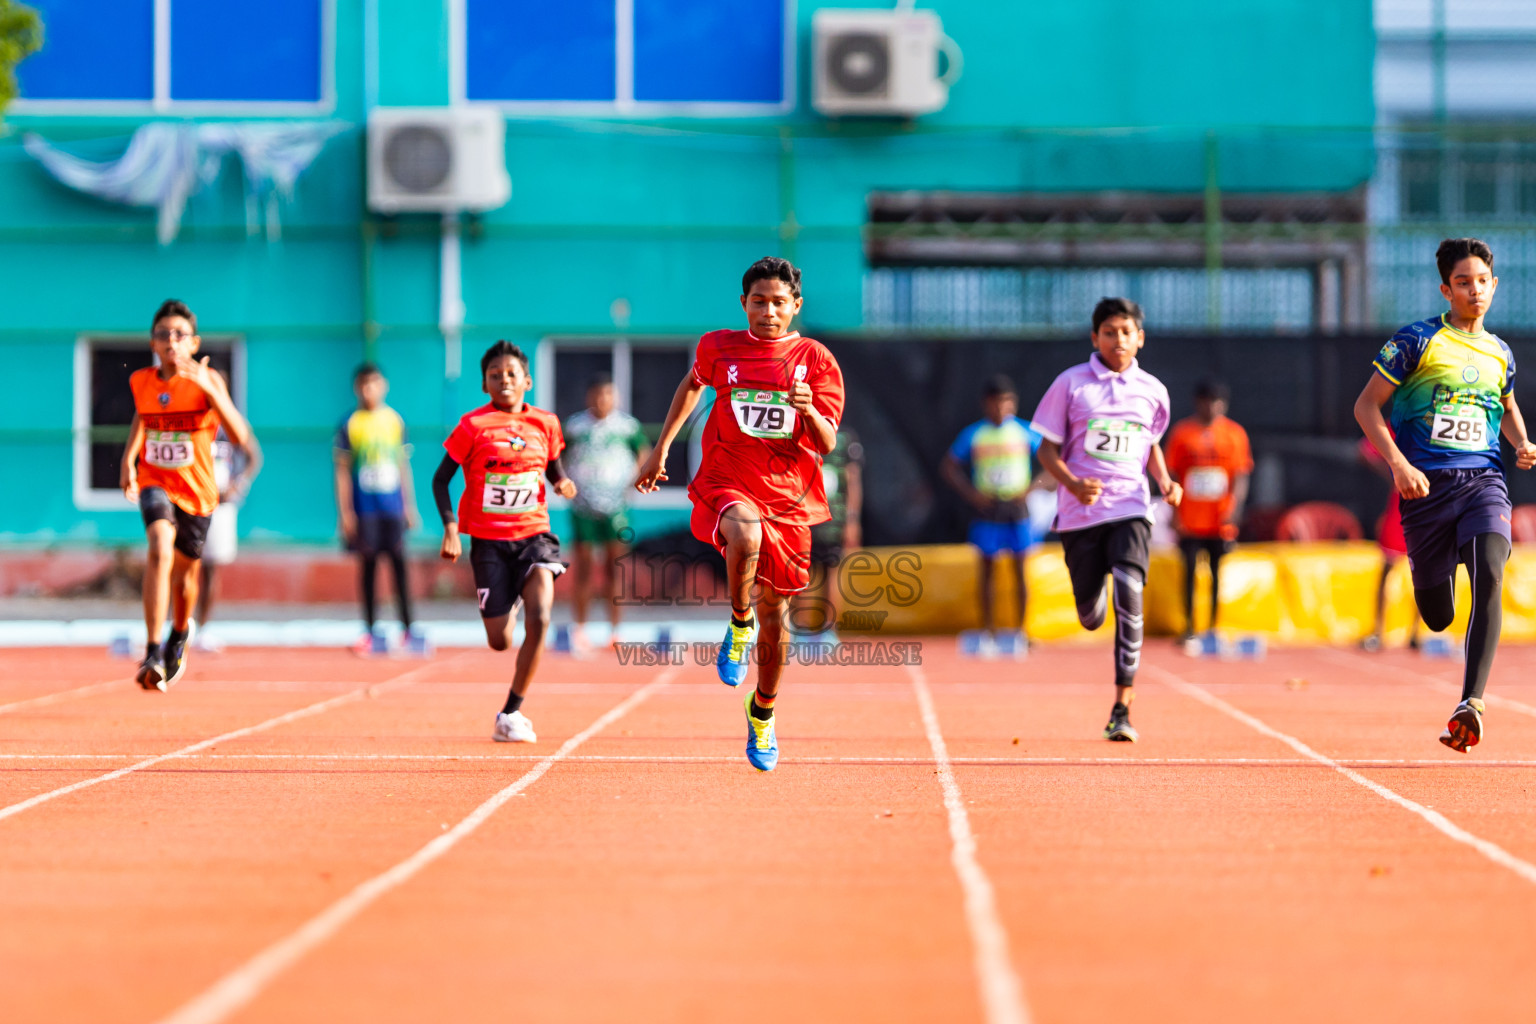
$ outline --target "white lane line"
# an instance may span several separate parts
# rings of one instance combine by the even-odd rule
[[[977,757],[951,756],[950,764],[970,766],[1199,767],[1236,767],[1319,768],[1327,767],[1307,758],[1254,758],[1232,757],[1198,758],[1077,757]],[[388,762],[530,762],[543,759],[541,754],[465,754],[225,753],[163,754],[170,760],[203,761],[274,761],[379,763]],[[1536,760],[1479,760],[1463,759],[1339,758],[1337,763],[1350,767],[1377,768],[1536,768]],[[741,758],[713,755],[571,755],[568,761],[601,763],[734,764]],[[805,756],[781,759],[781,763],[843,765],[935,765],[933,757],[859,756]],[[23,753],[0,753],[0,762],[133,760],[158,756],[147,753],[68,754]]]
[[[1465,844],[1495,863],[1507,868],[1526,881],[1536,884],[1536,866],[1511,854],[1498,845],[1475,835],[1455,824],[1440,813],[1401,795],[1315,750],[1300,740],[1280,731],[1212,694],[1207,690],[1157,666],[1143,665],[1143,671],[1149,671],[1175,690],[1231,717],[1260,733],[1283,743],[1309,759],[1332,768],[1347,778],[1390,802],[1411,812],[1454,841]]]
[[[362,883],[286,937],[270,945],[164,1019],[160,1024],[213,1024],[226,1018],[254,1000],[277,976],[336,933],[386,893],[402,885],[478,829],[508,800],[525,790],[586,741],[622,717],[666,685],[679,669],[671,667],[624,699],[504,789],[490,797],[450,829],[437,836],[406,859]]]
[[[382,682],[365,685],[347,693],[283,714],[254,725],[230,731],[166,754],[152,756],[116,770],[52,790],[0,809],[0,820],[5,820],[49,801],[129,775],[168,761],[196,753],[221,743],[269,730],[278,726],[323,713],[335,707],[407,685],[414,681],[411,677],[433,666],[422,666]]]
[[[36,697],[0,704],[0,715],[32,707],[40,707],[63,702],[116,688],[122,688],[125,692],[133,686],[130,679],[115,679],[76,688],[47,694]]]
[[[1391,671],[1394,675],[1411,677],[1427,684],[1437,691],[1459,697],[1462,691],[1461,685],[1425,673],[1393,666]],[[1362,654],[1325,647],[1321,652],[1324,657],[1337,663],[1357,668],[1363,663],[1378,672],[1381,667]],[[1493,693],[1489,693],[1484,696],[1485,703],[1497,708],[1501,707],[1527,716],[1536,717],[1536,706]]]
[[[991,1024],[1026,1024],[1031,1019],[1025,1004],[1022,984],[1012,964],[1007,934],[998,915],[992,884],[977,860],[977,845],[952,766],[926,679],[919,667],[907,665],[941,784],[952,843],[951,861],[963,891],[966,917],[974,947],[974,963],[986,1019]]]

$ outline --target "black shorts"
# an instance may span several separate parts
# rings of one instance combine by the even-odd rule
[[[829,523],[811,527],[810,564],[830,568],[838,566],[841,562],[844,554],[843,536],[845,531],[842,526]]]
[[[513,541],[472,538],[470,557],[482,618],[494,618],[509,614],[521,598],[523,588],[531,571],[540,567],[548,569],[557,576],[565,571],[567,564],[561,561],[558,538],[547,532]]]
[[[1512,541],[1512,505],[1502,469],[1488,467],[1424,471],[1431,487],[1426,497],[1401,501],[1401,517],[1413,585],[1417,589],[1429,588],[1454,579],[1461,547],[1477,536],[1487,533],[1498,534],[1507,541]]]
[[[191,560],[201,559],[212,516],[200,516],[189,513],[174,503],[162,487],[151,487],[141,490],[139,501],[142,518],[146,527],[159,520],[167,520],[175,523],[176,531],[174,548]]]
[[[1104,523],[1081,530],[1060,532],[1060,536],[1076,602],[1081,606],[1094,602],[1102,591],[1105,578],[1114,566],[1123,565],[1139,568],[1144,582],[1149,567],[1150,523],[1141,517]]]
[[[388,553],[404,553],[405,520],[401,517],[377,514],[362,514],[357,517],[355,534],[349,549],[365,557]]]

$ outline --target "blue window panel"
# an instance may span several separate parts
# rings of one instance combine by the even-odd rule
[[[614,0],[466,0],[466,89],[469,99],[496,101],[615,101],[616,30]]]
[[[657,102],[720,102],[776,104],[784,101],[785,5],[779,0],[634,0],[635,42],[635,100]]]
[[[154,88],[154,0],[29,0],[28,4],[40,12],[45,28],[44,48],[17,66],[21,96],[26,99],[96,100],[152,100]]]
[[[322,98],[322,0],[171,0],[171,96],[177,101],[249,101],[318,103]]]

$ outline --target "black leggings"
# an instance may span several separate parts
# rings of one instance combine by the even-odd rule
[[[380,553],[371,552],[360,555],[361,591],[364,616],[368,631],[372,632],[376,619],[376,606],[375,589],[377,565],[381,554],[390,561],[400,617],[403,626],[409,631],[412,623],[409,586],[403,552],[396,548]]]
[[[1219,605],[1219,578],[1221,560],[1228,550],[1228,542],[1221,538],[1186,537],[1178,540],[1185,564],[1184,587],[1184,605],[1187,617],[1186,632],[1195,633],[1194,597],[1195,593],[1197,560],[1200,551],[1206,552],[1209,563],[1212,580],[1210,599],[1210,629],[1216,628]]]
[[[1138,669],[1144,636],[1143,596],[1144,572],[1139,566],[1124,563],[1113,565],[1110,575],[1112,596],[1116,620],[1115,650],[1116,686],[1132,686]],[[1080,622],[1086,629],[1095,630],[1104,623],[1108,611],[1101,589],[1094,605],[1079,605],[1077,611]]]
[[[1476,536],[1461,547],[1458,558],[1467,569],[1471,583],[1472,603],[1465,642],[1465,663],[1462,699],[1481,698],[1485,690],[1502,627],[1502,586],[1504,567],[1511,551],[1511,543],[1497,533],[1486,533]],[[1454,595],[1455,577],[1430,587],[1414,589],[1415,600],[1423,620],[1430,630],[1440,633],[1450,625],[1455,615]]]

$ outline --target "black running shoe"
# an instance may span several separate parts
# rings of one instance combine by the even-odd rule
[[[165,682],[161,689],[167,689],[181,678],[186,668],[186,652],[188,637],[188,632],[171,630],[165,645],[164,670]]]
[[[1482,715],[1485,709],[1483,700],[1470,698],[1458,704],[1449,721],[1446,729],[1439,738],[1442,743],[1454,750],[1465,753],[1469,748],[1478,744],[1483,736]]]
[[[1136,742],[1139,738],[1138,731],[1130,724],[1128,706],[1117,702],[1113,707],[1110,719],[1104,730],[1104,738],[1111,741],[1122,742]]]
[[[168,687],[166,680],[166,667],[158,650],[146,654],[137,671],[136,680],[142,689],[165,691]]]

